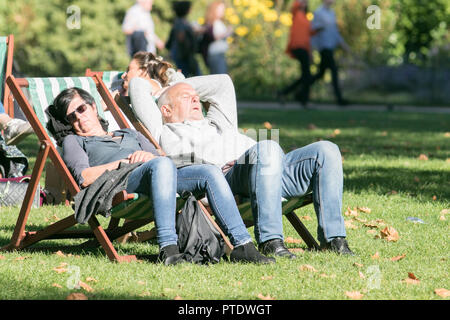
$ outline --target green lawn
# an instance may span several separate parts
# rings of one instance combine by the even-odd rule
[[[224,262],[208,266],[185,264],[168,267],[150,262],[147,256],[158,254],[156,243],[116,245],[121,254],[137,254],[140,261],[131,263],[110,263],[101,249],[82,250],[76,247],[82,240],[61,240],[42,242],[32,249],[18,252],[0,252],[0,299],[64,299],[72,292],[82,292],[90,299],[199,299],[259,299],[267,296],[277,299],[350,299],[349,294],[357,292],[364,300],[381,299],[446,299],[436,293],[436,289],[450,289],[449,270],[449,216],[444,209],[450,209],[450,116],[439,114],[419,114],[378,112],[253,110],[239,110],[240,128],[264,128],[264,121],[280,129],[280,142],[285,151],[322,139],[333,141],[339,145],[343,156],[344,182],[343,214],[348,208],[367,207],[371,212],[356,211],[358,216],[345,215],[348,241],[356,256],[346,257],[327,252],[310,252],[285,218],[285,237],[294,238],[286,245],[299,255],[296,260],[278,259],[276,265],[262,266]],[[32,230],[70,214],[70,208],[58,206],[32,209],[28,229]],[[0,246],[6,245],[13,231],[19,208],[0,208]],[[317,225],[312,205],[298,211],[304,222],[314,235]],[[31,137],[18,146],[31,157],[37,152],[36,138]],[[387,227],[395,228],[399,236],[397,242],[374,237]],[[92,290],[72,288],[73,279],[78,279],[89,285]],[[421,224],[408,221],[407,217],[418,217],[426,223]],[[64,254],[55,254],[59,249]],[[107,220],[99,218],[106,225]]]

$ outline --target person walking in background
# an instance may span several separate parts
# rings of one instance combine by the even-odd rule
[[[122,29],[126,37],[126,41],[128,52],[131,58],[137,51],[147,51],[156,54],[157,49],[161,50],[165,47],[164,43],[156,34],[153,20],[151,14],[153,4],[153,0],[136,0],[136,3],[129,9],[127,11],[122,24]]]
[[[0,130],[3,130],[3,135],[6,145],[16,145],[26,137],[34,132],[32,128],[29,123],[23,120],[15,118],[11,118],[5,111],[3,104],[0,101]]]
[[[197,76],[201,74],[197,61],[195,56],[197,52],[197,38],[194,29],[186,18],[190,11],[191,5],[191,1],[177,1],[172,4],[176,17],[167,42],[166,43],[166,47],[170,52],[170,56],[185,77]]]
[[[322,78],[327,68],[330,69],[332,77],[332,83],[336,100],[338,104],[342,106],[349,103],[343,99],[339,85],[338,72],[338,68],[334,58],[334,52],[337,47],[340,46],[349,53],[351,53],[350,48],[341,36],[337,26],[335,13],[331,8],[335,1],[336,0],[323,0],[323,5],[318,8],[314,13],[314,17],[312,23],[312,29],[318,31],[316,35],[312,37],[311,41],[313,46],[320,52],[321,59],[318,72],[312,78],[311,84]]]
[[[291,8],[292,18],[292,22],[286,53],[291,57],[299,61],[301,73],[301,77],[277,93],[278,98],[283,102],[286,95],[295,90],[296,91],[295,96],[296,100],[300,102],[302,106],[306,107],[309,99],[310,85],[311,80],[310,65],[311,48],[310,41],[310,36],[316,32],[311,29],[310,23],[306,16],[308,8],[308,0],[295,0]]]
[[[223,20],[225,13],[225,4],[221,1],[214,1],[207,8],[205,19],[205,32],[208,32],[209,27],[213,40],[209,45],[207,51],[207,65],[211,74],[220,74],[228,72],[228,68],[225,55],[228,49],[227,39],[233,32],[232,28],[226,26]]]

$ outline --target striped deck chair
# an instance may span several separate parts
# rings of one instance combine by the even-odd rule
[[[305,242],[308,248],[318,250],[319,246],[316,240],[302,222],[294,211],[313,202],[312,193],[309,193],[303,196],[291,199],[281,199],[282,203],[282,212],[300,236]],[[136,129],[146,136],[156,147],[162,154],[164,152],[156,140],[152,136],[148,129],[144,126],[136,118],[129,103],[122,98],[119,94],[114,97],[116,104],[113,108],[120,107],[116,112],[121,112],[132,122]],[[237,197],[238,208],[247,227],[251,226],[254,224],[250,201],[247,199],[240,199]],[[94,77],[97,84],[106,86],[103,81],[99,73],[93,73]],[[205,205],[211,216],[213,214],[208,206],[206,201],[200,201]]]
[[[11,118],[14,118],[14,106],[12,98],[10,95],[10,91],[9,87],[5,86],[5,81],[8,76],[12,74],[13,59],[14,41],[14,36],[12,35],[0,37],[0,98],[2,102],[6,112]]]
[[[34,130],[40,142],[40,147],[30,181],[10,243],[1,250],[15,250],[25,248],[42,240],[72,238],[94,238],[96,243],[101,245],[111,261],[127,261],[136,260],[135,255],[119,256],[111,241],[147,224],[153,221],[153,213],[149,203],[144,195],[128,194],[124,191],[114,196],[112,215],[108,228],[104,229],[100,224],[96,216],[92,215],[88,223],[90,228],[81,230],[70,228],[77,224],[74,214],[58,221],[38,231],[26,232],[25,230],[34,194],[38,184],[47,158],[51,160],[68,188],[71,195],[75,195],[80,190],[61,157],[58,151],[53,139],[46,130],[47,119],[44,111],[58,93],[64,89],[75,86],[83,88],[94,97],[97,107],[102,105],[99,99],[103,98],[108,107],[113,107],[112,112],[121,127],[126,128],[127,124],[119,110],[115,115],[114,102],[108,91],[101,86],[98,88],[91,77],[65,78],[28,78],[16,79],[11,75],[5,80],[12,93]],[[27,87],[30,95],[30,102],[26,97],[20,87]],[[131,220],[119,227],[120,218]],[[98,111],[100,116],[104,116],[101,106]]]

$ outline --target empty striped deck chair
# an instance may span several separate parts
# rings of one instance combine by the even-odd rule
[[[95,243],[101,245],[111,261],[127,261],[136,260],[135,255],[119,256],[111,241],[147,224],[154,220],[151,206],[144,195],[128,194],[124,191],[115,196],[113,202],[114,209],[107,230],[102,227],[94,214],[88,222],[89,229],[72,228],[77,224],[74,214],[53,223],[38,231],[26,232],[26,226],[29,215],[34,194],[42,174],[46,160],[49,158],[64,181],[69,191],[72,196],[79,192],[79,188],[62,159],[52,138],[46,130],[47,119],[44,111],[54,99],[58,93],[67,88],[76,86],[85,89],[94,97],[98,110],[99,115],[103,117],[103,111],[101,107],[101,99],[103,98],[108,107],[113,107],[112,112],[122,128],[126,128],[127,124],[120,111],[114,115],[114,111],[118,109],[109,93],[101,85],[98,90],[96,84],[91,77],[61,78],[28,78],[16,79],[11,75],[5,80],[12,93],[34,130],[39,140],[40,146],[29,184],[10,243],[1,250],[16,250],[25,248],[42,240],[68,238],[95,238]],[[127,219],[133,219],[119,226],[120,218]],[[28,100],[21,88],[27,88],[30,99]]]
[[[313,200],[312,193],[308,193],[303,196],[287,200],[288,199],[281,199],[282,203],[282,212],[300,236],[304,241],[308,248],[318,250],[319,248],[319,244],[306,227],[295,212],[295,210],[307,205],[312,204]],[[162,154],[164,152],[158,143],[153,137],[148,129],[144,126],[139,121],[135,116],[129,103],[123,99],[120,95],[116,95],[114,99],[117,104],[111,107],[115,108],[118,106],[120,110],[115,111],[118,113],[122,112],[134,126],[138,130],[148,138]],[[251,206],[249,199],[240,199],[236,197],[239,210],[246,226],[249,227],[254,224]],[[89,70],[86,74],[94,77],[96,82],[100,85],[107,87],[107,84],[103,82],[104,73],[98,72],[93,72]],[[206,199],[202,199],[201,203],[205,205],[211,215],[213,214],[207,204]],[[117,76],[118,72],[113,72],[113,76]]]
[[[14,118],[14,106],[12,98],[10,95],[9,87],[5,86],[5,81],[8,76],[12,74],[13,58],[14,42],[14,38],[13,34],[8,36],[1,36],[0,39],[0,98],[3,104],[6,113],[12,118]]]

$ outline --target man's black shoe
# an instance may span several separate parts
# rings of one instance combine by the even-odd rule
[[[252,241],[234,248],[230,255],[230,262],[244,262],[264,264],[268,264],[276,262],[274,258],[267,257],[263,255],[258,251],[257,251],[255,246]]]
[[[292,259],[296,258],[297,257],[286,248],[282,239],[271,239],[259,245],[259,250],[265,255],[274,255],[280,257],[284,257]]]
[[[355,255],[350,249],[347,242],[345,238],[341,237],[336,237],[326,244],[322,246],[322,249],[325,249],[333,251],[338,253],[342,255]]]
[[[170,245],[163,247],[160,251],[157,261],[166,265],[173,265],[178,263],[182,261],[181,257],[182,255],[179,251],[178,245]]]

